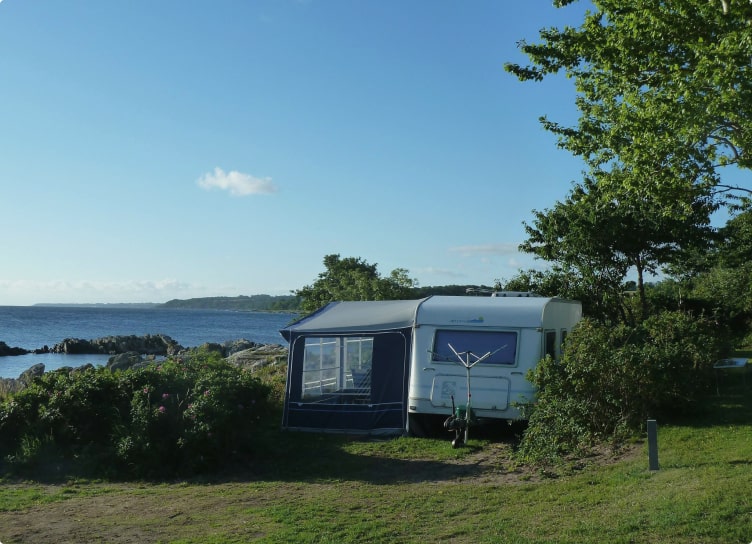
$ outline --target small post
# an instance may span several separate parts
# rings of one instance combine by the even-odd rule
[[[656,420],[650,419],[647,422],[648,448],[649,448],[649,470],[654,471],[659,470],[657,435],[657,425]]]

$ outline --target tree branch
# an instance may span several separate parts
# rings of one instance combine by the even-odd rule
[[[744,192],[752,194],[752,189],[749,189],[737,186],[719,184],[715,186],[718,190],[714,191],[715,195],[728,193],[735,191]]]

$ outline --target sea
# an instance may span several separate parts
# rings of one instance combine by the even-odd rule
[[[68,338],[91,340],[107,336],[160,334],[168,336],[186,348],[198,346],[207,342],[223,343],[227,341],[243,339],[263,344],[286,344],[279,331],[299,316],[295,313],[162,308],[158,307],[98,306],[41,306],[0,306],[0,340],[10,347],[19,347],[29,350],[42,349],[45,345],[50,348]],[[88,363],[104,366],[110,355],[75,355],[46,353],[0,357],[0,378],[16,378],[34,364],[43,363],[48,371],[65,366],[76,367]]]

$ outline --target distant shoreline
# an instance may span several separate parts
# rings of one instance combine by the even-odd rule
[[[31,305],[34,307],[85,307],[90,308],[97,307],[116,308],[120,307],[125,308],[135,308],[142,309],[155,308],[163,305],[160,303],[36,303]]]

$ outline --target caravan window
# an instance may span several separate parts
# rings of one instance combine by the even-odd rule
[[[328,395],[343,394],[357,396],[360,400],[370,396],[373,343],[373,337],[307,337],[305,341],[303,369],[303,380],[302,399],[318,399]]]
[[[437,330],[435,334],[432,361],[448,361],[460,363],[452,348],[461,356],[467,352],[471,352],[470,363],[488,353],[493,353],[480,364],[500,364],[513,365],[516,361],[517,332],[507,331],[448,330],[447,330]],[[463,361],[467,360],[463,356]]]
[[[557,358],[556,347],[556,331],[551,330],[547,330],[545,334],[545,354],[550,356],[553,360]]]

